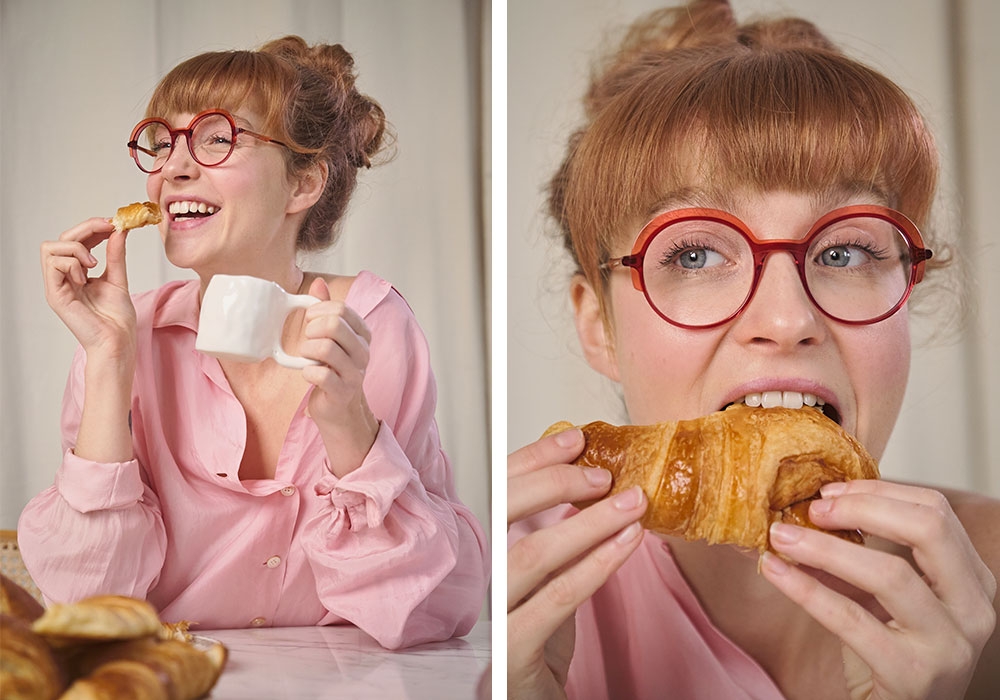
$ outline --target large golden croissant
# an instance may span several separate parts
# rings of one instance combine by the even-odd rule
[[[878,478],[878,466],[862,445],[819,411],[814,409],[750,408],[740,404],[698,419],[644,426],[614,426],[600,421],[581,426],[587,442],[575,464],[607,468],[613,475],[612,495],[637,484],[644,489],[650,504],[641,522],[646,529],[691,540],[731,544],[763,551],[768,547],[768,528],[775,521],[811,526],[807,514],[810,501],[819,497],[819,488],[828,482]],[[861,533],[840,531],[833,533],[860,543]],[[564,421],[548,428],[547,435],[573,427]]]

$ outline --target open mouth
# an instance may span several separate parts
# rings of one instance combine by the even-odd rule
[[[198,218],[205,218],[212,215],[218,211],[218,207],[202,202],[192,201],[175,201],[170,203],[168,207],[168,212],[173,220],[188,220]]]
[[[779,391],[775,390],[749,394],[738,400],[723,407],[722,410],[736,404],[741,403],[751,407],[761,407],[765,408],[782,407],[793,409],[803,409],[818,410],[839,425],[842,419],[836,408],[823,400],[812,394],[794,391]]]

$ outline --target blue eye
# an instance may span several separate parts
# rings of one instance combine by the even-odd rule
[[[718,252],[708,247],[700,247],[696,245],[680,243],[665,251],[660,257],[658,266],[663,267],[675,265],[688,270],[698,270],[725,264],[726,258]]]
[[[886,259],[888,253],[884,250],[878,249],[867,243],[859,242],[855,243],[841,244],[828,247],[819,252],[818,261],[822,266],[837,268],[849,268],[858,267],[872,261],[881,261]]]

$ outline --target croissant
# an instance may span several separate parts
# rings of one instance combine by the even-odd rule
[[[6,700],[52,700],[59,697],[65,685],[64,674],[54,653],[41,637],[34,633],[26,621],[8,614],[0,614],[0,696]]]
[[[117,230],[121,231],[139,228],[153,224],[158,224],[162,219],[162,214],[160,208],[155,202],[136,202],[119,208],[111,221]]]
[[[173,639],[164,640],[154,637],[80,647],[72,657],[71,664],[73,675],[82,678],[90,683],[90,687],[100,689],[109,685],[110,681],[103,680],[101,674],[109,665],[126,661],[140,665],[151,671],[158,685],[163,687],[168,700],[192,700],[204,696],[216,683],[225,664],[227,653],[223,645],[215,644],[204,652],[189,643]],[[79,697],[103,697],[100,695],[85,695],[81,693]]]
[[[92,674],[78,679],[60,696],[58,700],[172,700],[155,670],[139,662],[127,660],[111,661],[96,669]]]
[[[23,588],[4,575],[0,574],[0,614],[10,615],[25,621],[30,624],[44,613],[44,607]]]
[[[644,489],[650,504],[640,523],[648,530],[715,544],[731,544],[763,552],[768,546],[768,529],[774,521],[814,527],[808,518],[809,501],[819,497],[819,488],[828,482],[879,478],[877,464],[860,443],[816,409],[750,408],[740,404],[702,418],[644,426],[614,426],[600,421],[581,426],[587,444],[575,464],[607,468],[613,475],[612,495],[637,484]],[[839,531],[832,534],[861,543],[861,532]],[[564,421],[548,428],[546,435],[573,427]]]
[[[161,626],[156,609],[146,601],[119,595],[99,595],[73,603],[53,604],[33,623],[33,630],[55,646],[64,646],[77,640],[111,640],[135,638],[158,634]]]

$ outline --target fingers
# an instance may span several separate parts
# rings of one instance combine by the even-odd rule
[[[859,546],[808,528],[777,523],[772,526],[770,541],[775,550],[800,564],[820,569],[874,596],[896,622],[906,628],[930,634],[937,628],[952,624],[937,598],[910,564],[902,558]],[[852,602],[818,582],[810,576],[803,574],[809,581],[802,580],[790,589],[791,597],[809,610],[822,623],[829,623],[836,634],[848,634],[855,625],[868,624],[872,630],[882,626],[875,618],[851,609]],[[783,572],[772,554],[768,562],[773,573]]]
[[[524,641],[530,646],[541,647],[576,610],[584,602],[592,596],[627,559],[642,541],[643,529],[635,524],[625,528],[615,536],[602,543],[579,561],[549,581],[532,596],[508,614],[508,635]]]
[[[582,433],[577,429],[545,437],[511,454],[508,459],[508,523],[512,523],[561,503],[573,502],[596,499],[606,494],[611,484],[611,473],[604,469],[574,466],[567,463],[578,455],[584,444]]]
[[[916,683],[915,687],[945,679],[965,679],[993,629],[993,599],[995,583],[944,496],[930,489],[878,481],[859,481],[823,487],[823,498],[810,504],[810,521],[826,529],[860,529],[891,542],[893,551],[862,547],[813,529],[778,524],[772,525],[770,542],[777,552],[820,573],[814,576],[770,553],[763,556],[761,571],[770,582],[838,637],[871,667],[875,677]],[[846,596],[820,580],[826,573],[856,588]],[[915,567],[902,553],[911,550]]]
[[[40,258],[46,292],[51,304],[54,294],[68,282],[78,288],[87,284],[88,271],[98,266],[98,261],[90,251],[109,237],[115,229],[107,219],[91,218],[64,232],[57,240],[43,242],[40,248]]]
[[[568,567],[545,585],[542,590],[549,589],[542,597],[556,598],[560,604],[571,605],[573,609],[589,596],[624,559],[619,560],[620,549],[615,538],[619,534],[628,545],[633,537],[638,537],[642,530],[637,521],[645,511],[648,502],[640,487],[636,486],[595,504],[549,527],[532,532],[513,544],[508,550],[508,610],[556,572]],[[592,590],[596,575],[600,580]],[[619,563],[608,570],[614,561]]]
[[[126,258],[126,247],[127,231],[116,231],[109,236],[106,251],[106,265],[105,278],[108,282],[124,289],[128,289]]]
[[[508,478],[526,473],[550,465],[569,462],[580,455],[585,445],[583,433],[580,429],[574,428],[540,439],[521,448],[510,454],[508,458]]]
[[[340,301],[323,301],[306,309],[304,332],[306,339],[300,349],[303,356],[316,360],[327,366],[342,380],[353,381],[362,379],[370,359],[370,344],[371,335],[367,325],[358,313]]]
[[[934,593],[961,618],[974,614],[970,607],[979,610],[983,597],[991,602],[996,589],[995,579],[977,552],[944,495],[935,490],[884,481],[871,480],[851,482],[824,488],[824,497],[810,504],[810,518],[815,524],[828,529],[858,529],[911,548],[914,560],[925,575]],[[955,571],[966,571],[973,575],[956,576]]]

